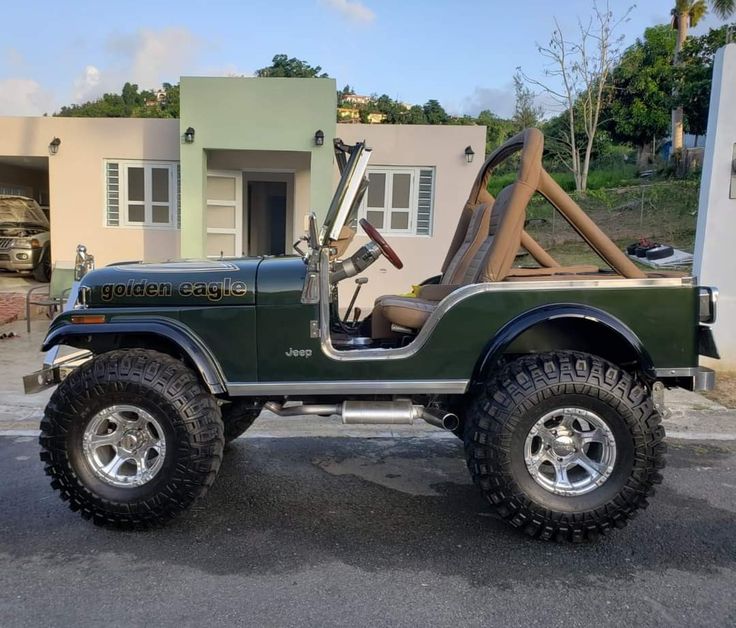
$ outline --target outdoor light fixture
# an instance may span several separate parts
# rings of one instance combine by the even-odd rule
[[[472,163],[474,158],[475,153],[470,145],[468,145],[465,150],[464,153],[468,164]]]
[[[188,127],[184,133],[184,141],[189,144],[193,143],[194,141],[195,134],[195,130],[192,126]]]
[[[316,131],[314,137],[315,145],[320,146],[324,145],[324,137],[325,137],[324,133],[321,129]]]
[[[60,138],[56,137],[55,136],[49,144],[49,151],[51,155],[56,155],[59,149],[61,142]]]

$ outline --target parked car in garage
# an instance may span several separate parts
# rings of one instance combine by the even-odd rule
[[[34,199],[21,196],[0,195],[0,269],[19,272],[31,272],[38,281],[48,282],[51,274],[50,243],[50,227],[48,218]]]

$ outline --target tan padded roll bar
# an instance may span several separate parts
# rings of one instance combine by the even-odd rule
[[[645,278],[646,274],[635,265],[556,182],[546,171],[542,168],[538,188],[539,192],[552,204],[572,227],[610,267],[625,278]]]

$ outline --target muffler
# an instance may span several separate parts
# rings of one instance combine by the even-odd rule
[[[310,415],[327,416],[336,415],[340,416],[343,424],[396,425],[405,424],[410,425],[420,419],[436,427],[447,430],[455,430],[459,425],[459,419],[455,414],[430,411],[423,406],[414,404],[409,400],[381,401],[358,401],[352,400],[337,404],[305,404],[292,406],[285,408],[282,404],[274,402],[267,402],[264,407],[275,414],[284,417],[291,416]]]

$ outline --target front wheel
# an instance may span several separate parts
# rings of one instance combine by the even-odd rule
[[[535,538],[577,541],[595,538],[611,529],[625,526],[638,510],[647,507],[647,498],[654,493],[653,485],[660,482],[666,448],[661,420],[646,386],[624,370],[596,356],[574,352],[557,352],[522,357],[506,365],[483,389],[470,404],[464,437],[467,463],[472,477],[498,515]]]
[[[192,371],[170,356],[153,351],[134,349],[115,351],[97,356],[71,373],[52,395],[41,424],[41,457],[52,486],[74,511],[97,524],[128,528],[144,528],[167,522],[205,494],[214,481],[222,459],[223,445],[223,427],[216,399],[205,389]]]

